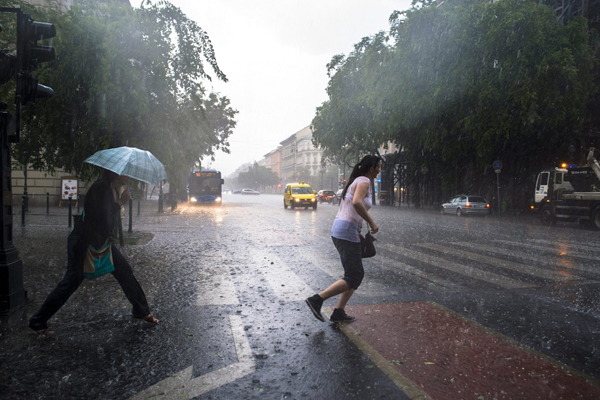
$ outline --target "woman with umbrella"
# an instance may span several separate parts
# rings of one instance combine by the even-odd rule
[[[41,334],[53,334],[52,330],[48,328],[47,322],[64,304],[80,285],[84,279],[84,260],[87,249],[91,246],[98,250],[106,243],[111,243],[111,239],[121,207],[129,201],[130,197],[129,191],[125,190],[119,195],[119,189],[128,184],[129,176],[121,175],[103,167],[104,171],[103,176],[90,187],[85,198],[84,207],[83,222],[75,227],[68,238],[68,257],[67,270],[63,279],[47,298],[38,311],[29,319],[29,327]],[[151,313],[143,290],[133,273],[132,268],[116,246],[111,245],[114,268],[112,274],[116,278],[132,306],[132,316],[154,324],[159,322]],[[85,161],[89,162],[95,155]]]

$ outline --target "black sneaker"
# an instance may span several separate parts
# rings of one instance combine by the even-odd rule
[[[347,315],[344,309],[334,309],[334,310],[330,318],[330,321],[335,322],[351,322],[355,320],[356,318]]]
[[[323,302],[323,301],[318,294],[315,295],[310,297],[306,299],[306,302],[312,312],[317,319],[324,322],[325,320],[323,316],[321,314],[321,309]]]

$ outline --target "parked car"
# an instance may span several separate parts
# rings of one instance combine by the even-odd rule
[[[457,195],[448,202],[441,205],[441,214],[454,214],[458,216],[465,214],[472,214],[487,215],[491,213],[490,205],[484,197],[476,195]]]
[[[327,202],[328,203],[332,203],[333,199],[335,196],[335,192],[330,190],[321,190],[317,192],[317,199],[319,203]]]
[[[258,195],[261,194],[257,191],[250,189],[242,189],[241,194],[244,195]]]
[[[339,204],[340,202],[341,197],[343,190],[344,189],[339,189],[335,194],[332,200],[332,204]]]

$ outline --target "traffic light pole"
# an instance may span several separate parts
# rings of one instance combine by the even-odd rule
[[[23,287],[23,265],[12,242],[13,232],[11,162],[10,143],[19,143],[21,128],[21,106],[33,102],[38,98],[50,98],[53,94],[52,88],[42,85],[30,73],[37,68],[39,63],[55,60],[55,51],[53,47],[38,44],[37,41],[53,38],[56,34],[55,27],[51,23],[34,21],[31,16],[22,12],[20,8],[12,8],[0,7],[0,12],[17,14],[17,58],[5,51],[0,51],[0,84],[7,83],[15,74],[17,83],[15,97],[16,119],[6,112],[7,105],[0,101],[0,177],[2,181],[2,194],[0,198],[0,316],[6,316],[11,314],[24,306],[27,300],[27,293]]]
[[[12,242],[13,232],[11,162],[9,135],[12,116],[5,111],[6,104],[0,111],[0,175],[2,181],[2,194],[0,198],[0,316],[7,316],[23,307],[27,300],[27,293],[23,287],[23,265],[18,256],[18,252]]]

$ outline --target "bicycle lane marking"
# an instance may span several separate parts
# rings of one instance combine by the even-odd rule
[[[350,324],[339,324],[341,330],[385,373],[412,399],[453,400],[463,398],[484,398],[510,399],[517,398],[538,399],[558,398],[581,399],[600,398],[600,382],[545,355],[464,317],[438,304],[429,302],[387,304],[347,306],[348,314],[357,316],[357,320]]]

